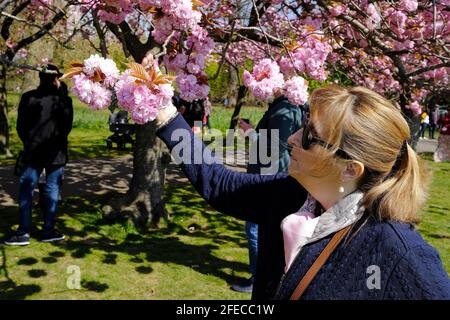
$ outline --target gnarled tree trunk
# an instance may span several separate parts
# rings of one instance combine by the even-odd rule
[[[131,219],[136,227],[141,231],[145,230],[149,221],[156,227],[161,218],[167,218],[168,216],[163,198],[166,165],[170,162],[170,155],[166,147],[156,136],[156,128],[154,123],[147,123],[146,125],[137,125],[136,138],[133,155],[133,175],[129,185],[129,189],[127,193],[112,196],[102,208],[103,212],[105,218],[110,220],[121,219],[125,217]],[[136,62],[140,63],[149,51],[154,55],[161,51],[161,47],[157,44],[149,37],[147,42],[143,43],[140,41],[139,37],[134,34],[130,26],[125,21],[117,25],[107,23],[108,28],[117,38],[122,44],[125,55],[131,54]]]
[[[127,193],[113,196],[103,208],[105,218],[111,220],[120,219],[124,217],[131,219],[137,228],[144,231],[149,221],[156,227],[161,218],[167,218],[168,216],[163,198],[165,174],[166,165],[170,162],[170,156],[166,148],[161,141],[155,136],[155,123],[149,123],[144,125],[138,126],[136,134],[136,143],[134,148],[133,171],[133,176]]]

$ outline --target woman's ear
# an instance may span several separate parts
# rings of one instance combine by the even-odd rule
[[[356,180],[357,180],[363,175],[364,171],[364,165],[361,161],[352,160],[347,162],[342,173],[342,177],[343,181]]]

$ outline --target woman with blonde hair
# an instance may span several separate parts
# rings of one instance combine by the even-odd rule
[[[414,227],[419,221],[418,213],[426,198],[426,172],[419,158],[407,142],[410,138],[409,126],[397,108],[383,97],[363,87],[346,88],[332,85],[314,91],[310,99],[310,119],[305,128],[292,135],[288,141],[292,149],[288,174],[283,173],[267,176],[234,172],[215,162],[210,152],[191,132],[188,126],[173,106],[163,107],[156,120],[157,134],[174,152],[186,176],[205,200],[219,211],[259,225],[259,253],[252,299],[450,299],[450,281],[436,250],[426,243]],[[203,154],[203,161],[193,161],[196,154]],[[184,138],[177,129],[186,132]]]

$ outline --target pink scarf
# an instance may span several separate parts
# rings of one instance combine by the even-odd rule
[[[285,259],[285,272],[288,270],[296,255],[297,255],[298,249],[302,247],[313,234],[316,226],[319,220],[319,216],[317,219],[313,213],[316,205],[316,200],[311,196],[309,194],[305,202],[298,212],[287,216],[281,223],[281,228],[283,232]]]
[[[364,207],[360,206],[360,202],[364,194],[358,190],[339,201],[319,216],[315,217],[314,213],[317,202],[309,193],[307,199],[298,212],[285,217],[281,224],[281,228],[283,233],[285,257],[285,271],[286,273],[297,255],[306,244],[316,241],[336,232],[358,220],[362,215],[364,211]]]

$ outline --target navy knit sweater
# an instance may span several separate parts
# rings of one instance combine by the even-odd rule
[[[181,167],[189,180],[204,199],[217,210],[243,220],[259,223],[259,252],[252,299],[288,299],[298,283],[329,241],[333,235],[304,246],[287,273],[284,275],[284,259],[283,238],[280,224],[284,217],[297,211],[306,199],[307,192],[296,180],[284,173],[271,176],[233,172],[217,162],[213,163],[213,157],[200,141],[194,137],[190,128],[179,114],[173,121],[157,132],[159,136],[171,150],[176,146],[180,156],[187,156],[183,152],[190,150],[191,164],[182,163]],[[450,299],[450,281],[436,250],[425,242],[412,225],[390,221],[379,222],[367,215],[367,218],[357,232],[351,232],[349,238],[342,242],[321,269],[303,295],[301,299]],[[204,161],[195,165],[194,154],[204,153]],[[176,129],[186,129],[184,139],[178,134],[172,135]]]

